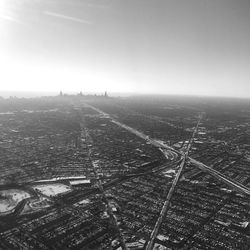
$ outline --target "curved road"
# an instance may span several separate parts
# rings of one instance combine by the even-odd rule
[[[105,117],[110,119],[112,122],[125,129],[143,139],[147,141],[151,144],[160,149],[170,150],[180,157],[184,157],[184,153],[177,150],[159,141],[153,139],[141,132],[118,121],[113,118],[108,114],[97,108],[91,105],[84,103],[84,105],[89,107],[101,114]],[[187,160],[191,163],[196,166],[201,170],[210,174],[220,181],[221,181],[235,190],[244,194],[249,195],[250,195],[250,189],[235,181],[230,179],[219,172],[204,164],[190,157],[187,157]],[[165,150],[161,150],[164,154],[166,158],[164,151]]]

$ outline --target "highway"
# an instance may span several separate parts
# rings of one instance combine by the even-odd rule
[[[165,216],[168,210],[172,196],[173,196],[175,188],[181,176],[182,171],[185,165],[185,156],[181,161],[179,169],[173,182],[169,191],[166,199],[164,203],[161,211],[154,228],[150,236],[150,239],[145,249],[145,250],[149,250],[153,249],[155,241],[156,236],[157,237],[160,227]]]
[[[141,138],[147,141],[151,144],[160,149],[164,149],[169,150],[177,154],[179,158],[184,157],[184,153],[177,150],[159,141],[152,139],[148,136],[141,132],[124,124],[121,123],[113,118],[108,114],[104,112],[99,109],[92,106],[92,105],[87,104],[83,104],[93,109],[107,118],[110,118],[112,122],[125,129],[136,135]],[[217,171],[206,165],[190,157],[187,157],[187,160],[191,163],[196,166],[201,170],[205,172],[210,174],[220,181],[221,181],[228,186],[241,193],[248,195],[250,195],[250,189],[230,179]],[[200,122],[198,122],[198,123],[195,130],[197,129]],[[188,146],[187,151],[188,152],[190,148],[190,146]],[[189,145],[191,145],[191,141],[190,140]],[[160,150],[163,152],[164,154],[164,150]],[[201,119],[201,115],[199,120],[200,121]]]
[[[185,151],[177,173],[169,191],[166,199],[163,206],[159,217],[151,234],[150,239],[146,247],[146,250],[151,250],[154,248],[155,240],[157,236],[161,225],[163,220],[167,213],[170,205],[171,199],[174,193],[175,187],[176,187],[178,183],[185,165],[188,155],[193,143],[194,139],[195,136],[198,131],[198,128],[202,118],[202,115],[200,115],[196,126],[188,143]]]
[[[244,194],[250,195],[250,190],[242,185],[224,176],[224,175],[200,162],[188,156],[194,140],[194,138],[197,132],[202,118],[202,114],[200,114],[197,124],[189,141],[184,151],[179,151],[167,145],[160,141],[152,139],[148,136],[141,132],[118,121],[114,119],[108,114],[88,104],[88,106],[101,114],[105,117],[110,119],[114,123],[148,142],[152,145],[158,148],[164,155],[167,160],[169,155],[168,151],[173,152],[176,156],[180,158],[181,160],[180,166],[163,205],[162,209],[151,234],[148,242],[146,246],[145,250],[151,250],[154,248],[155,240],[158,234],[161,225],[164,218],[167,213],[175,188],[180,178],[184,167],[187,160],[192,164],[197,167],[204,172],[208,173],[213,176],[218,180],[221,181],[235,190]]]
[[[148,174],[157,172],[162,171],[167,168],[173,168],[173,164],[180,164],[179,168],[166,199],[163,204],[162,209],[150,237],[150,240],[146,249],[152,249],[151,246],[153,246],[155,238],[156,238],[161,224],[165,214],[167,213],[174,190],[181,176],[181,173],[184,167],[185,161],[195,166],[201,170],[201,171],[206,172],[236,191],[250,196],[250,189],[239,183],[225,176],[219,172],[212,168],[188,156],[187,153],[191,146],[188,146],[186,152],[181,152],[167,145],[160,141],[152,139],[148,136],[141,132],[137,130],[119,122],[114,119],[109,115],[94,107],[87,105],[93,109],[94,109],[107,118],[112,122],[134,134],[139,137],[145,140],[156,147],[165,155],[166,159],[170,160],[166,165],[166,161],[164,164],[157,165],[157,162],[142,167],[126,175],[116,176],[116,178],[111,181],[99,186],[99,188],[105,199],[105,190],[111,187],[128,179],[145,174]],[[67,207],[73,208],[72,204],[72,200],[67,201],[58,202],[60,201],[55,201],[56,204],[62,208]],[[89,196],[91,194],[96,193],[99,191],[97,189],[81,193],[81,198]],[[121,244],[123,249],[126,249],[126,246],[118,227],[118,231],[120,238]],[[17,214],[14,214],[14,218],[21,211],[24,204],[21,203],[17,210]],[[116,221],[112,217],[112,213],[110,213],[112,220],[112,224],[117,227]],[[13,223],[10,223],[9,227],[11,228],[16,225],[13,219]],[[191,145],[193,139],[189,141]],[[51,209],[55,208],[54,205]]]
[[[111,117],[112,116],[95,107],[91,105],[84,103],[84,105],[90,108],[91,108],[101,114],[106,118],[108,118],[112,121],[111,122],[123,128],[141,138],[145,140],[152,145],[160,149],[163,149],[169,150],[175,153],[180,157],[182,154],[182,153],[167,145],[162,142],[150,138],[142,132],[139,131],[127,125],[122,123]],[[164,151],[162,150],[161,151],[164,153]]]
[[[195,136],[198,131],[198,129],[202,119],[202,114],[200,114],[197,124],[189,141],[186,149],[186,155],[188,155],[193,143],[194,139]]]
[[[223,182],[229,186],[230,186],[230,188],[234,189],[234,190],[247,195],[250,195],[250,189],[237,182],[233,180],[231,180],[227,177],[223,175],[223,174],[208,166],[190,157],[188,157],[189,162],[194,165],[198,167],[201,170],[208,173],[213,176],[217,179]]]

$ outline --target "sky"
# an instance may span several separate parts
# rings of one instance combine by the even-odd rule
[[[156,94],[204,95],[218,96],[250,97],[250,0],[245,0],[0,0],[0,96],[2,91],[48,92],[52,91],[75,92],[114,92]]]

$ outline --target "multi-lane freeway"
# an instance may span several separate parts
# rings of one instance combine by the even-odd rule
[[[173,182],[169,191],[166,199],[164,203],[161,211],[150,237],[149,241],[146,247],[146,250],[150,250],[153,249],[155,240],[156,236],[157,237],[160,227],[165,216],[170,205],[170,202],[172,197],[174,193],[175,188],[181,176],[185,163],[186,158],[184,157],[181,162],[180,165],[179,169]]]
[[[145,140],[152,145],[160,149],[164,153],[165,157],[169,158],[167,157],[169,156],[165,155],[167,151],[170,151],[174,153],[177,158],[181,159],[179,158],[184,157],[184,153],[177,150],[171,147],[160,141],[153,139],[141,132],[116,120],[112,116],[93,106],[89,104],[84,103],[84,105],[89,107],[96,111],[100,114],[107,118],[109,118],[112,122],[125,129],[129,131],[139,137]],[[197,167],[201,170],[210,174],[220,181],[221,181],[227,185],[231,188],[236,190],[237,191],[247,195],[250,195],[250,189],[240,184],[235,181],[231,180],[227,177],[217,171],[206,165],[188,156],[187,159],[189,162]],[[199,122],[198,123],[195,130],[197,130],[197,128],[199,124]],[[200,116],[199,121],[200,121],[201,117]],[[190,147],[187,150],[189,151]],[[191,145],[190,142],[189,145]]]
[[[146,246],[146,250],[152,250],[161,225],[170,205],[171,199],[174,193],[175,188],[179,181],[186,162],[187,161],[201,170],[208,173],[213,176],[218,180],[223,182],[231,188],[237,191],[245,194],[250,195],[250,190],[244,186],[224,176],[224,175],[208,166],[188,156],[189,152],[191,148],[200,123],[202,118],[202,113],[199,117],[197,124],[189,141],[186,146],[185,150],[179,151],[173,148],[158,140],[153,139],[141,132],[127,125],[120,122],[113,118],[108,114],[97,108],[91,105],[87,105],[102,115],[106,118],[109,118],[112,122],[121,127],[141,138],[145,140],[152,145],[158,148],[164,155],[166,159],[170,159],[174,162],[179,162],[180,165],[167,196],[153,230],[152,231],[149,239]],[[172,157],[168,157],[170,153]]]
[[[225,176],[223,174],[208,166],[190,157],[188,157],[189,162],[194,165],[198,167],[201,170],[210,174],[219,180],[223,182],[229,186],[236,191],[240,192],[244,194],[250,195],[250,189],[241,184],[236,182],[237,181],[231,180]]]

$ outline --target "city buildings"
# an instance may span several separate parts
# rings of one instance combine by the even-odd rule
[[[200,112],[205,112],[190,151],[191,157],[211,167],[230,180],[246,188],[250,188],[249,155],[250,118],[246,103],[239,105],[233,110],[221,104],[199,103],[176,100],[156,101],[79,95],[75,96],[63,96],[32,99],[1,100],[5,104],[0,107],[0,149],[1,153],[0,192],[0,249],[121,249],[123,240],[128,249],[145,249],[162,207],[177,172],[181,155],[195,127]],[[223,182],[187,161],[180,180],[175,188],[169,208],[155,240],[154,249],[248,249],[250,245],[250,197]],[[165,150],[156,144],[175,146],[177,151]],[[213,105],[219,105],[216,110]]]

